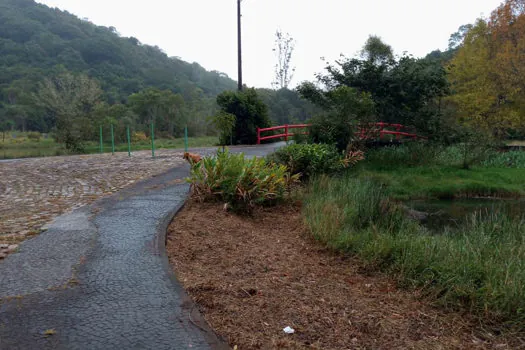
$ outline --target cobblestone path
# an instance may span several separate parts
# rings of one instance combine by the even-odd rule
[[[66,156],[62,157],[39,158],[0,162],[0,244],[12,244],[20,242],[40,232],[43,226],[55,217],[78,207],[88,204],[105,195],[113,193],[142,179],[157,175],[184,162],[180,150],[158,150],[154,160],[150,151],[135,152],[131,158],[125,153],[94,155]]]

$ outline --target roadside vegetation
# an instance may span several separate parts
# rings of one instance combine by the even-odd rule
[[[26,133],[16,132],[16,139],[10,135],[0,142],[0,159],[10,159],[34,157],[41,157],[56,156],[78,154],[95,154],[100,152],[100,143],[93,141],[85,142],[82,150],[73,151],[65,148],[63,144],[57,143],[55,139],[51,137],[44,138],[38,133]],[[155,140],[155,145],[156,149],[184,149],[184,138],[160,138]],[[189,147],[212,147],[217,145],[219,140],[214,136],[205,136],[201,137],[188,137],[188,143]],[[144,135],[134,134],[132,138],[131,147],[132,151],[151,150],[151,140]],[[115,152],[128,152],[128,147],[127,143],[119,142],[115,144]],[[111,152],[112,147],[110,142],[104,141],[104,153]],[[31,136],[32,134],[37,136]]]

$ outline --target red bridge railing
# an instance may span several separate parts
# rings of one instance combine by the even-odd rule
[[[310,124],[297,124],[295,125],[286,125],[267,128],[257,128],[257,144],[261,144],[261,141],[272,139],[283,138],[283,136],[287,142],[289,137],[293,137],[296,133],[289,133],[290,129],[306,128],[312,125]],[[270,131],[281,130],[282,128],[284,132],[279,134],[266,136],[261,136],[261,132]],[[309,133],[307,132],[303,132],[298,134],[306,135]]]
[[[412,132],[407,132],[411,129],[405,125],[380,122],[365,125],[359,127],[357,132],[361,140],[372,139],[379,137],[379,139],[383,139],[384,135],[396,135],[396,140],[400,140],[403,137],[407,137],[415,139],[421,138],[422,139],[426,139],[426,137],[420,136]],[[261,141],[273,139],[284,138],[287,142],[290,137],[294,137],[295,133],[290,133],[290,129],[307,128],[312,124],[297,124],[295,125],[285,125],[266,128],[257,128],[257,144],[261,144]],[[261,136],[261,133],[269,131],[275,131],[277,130],[284,130],[280,133],[275,135]],[[301,132],[302,135],[307,135],[309,132]]]
[[[412,132],[406,132],[411,130],[410,128],[404,125],[400,124],[387,123],[381,122],[373,123],[358,128],[359,138],[363,140],[366,139],[375,139],[379,135],[379,139],[383,139],[384,135],[396,135],[396,140],[400,140],[402,136],[417,139],[419,138],[426,139],[426,137],[420,136]],[[394,131],[390,129],[396,129]]]

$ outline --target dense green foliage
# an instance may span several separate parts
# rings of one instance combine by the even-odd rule
[[[262,101],[268,106],[268,113],[270,118],[275,125],[279,125],[301,123],[308,120],[313,116],[319,113],[321,109],[310,102],[302,98],[297,91],[291,90],[285,88],[277,90],[265,89],[261,88],[256,90]]]
[[[268,163],[264,158],[248,158],[242,154],[233,154],[226,151],[219,151],[215,157],[206,157],[192,166],[191,176],[188,180],[192,185],[193,195],[202,200],[222,201],[231,205],[234,210],[249,210],[256,206],[274,203],[284,197],[288,190],[290,185],[297,180],[297,176],[290,176],[286,166]]]
[[[430,59],[418,59],[408,56],[395,58],[390,47],[382,42],[379,38],[371,36],[365,44],[360,57],[352,58],[343,58],[334,64],[327,64],[327,73],[318,75],[318,81],[324,88],[320,88],[312,83],[303,83],[298,89],[301,95],[318,105],[327,109],[331,109],[336,106],[352,100],[346,91],[346,98],[334,100],[333,96],[342,88],[352,91],[358,96],[368,95],[373,102],[372,111],[369,106],[362,117],[358,114],[363,110],[354,105],[348,109],[353,111],[358,122],[379,121],[397,123],[416,127],[420,133],[434,133],[439,130],[441,123],[441,116],[439,100],[448,93],[448,84],[445,70],[438,61]]]
[[[374,117],[374,104],[368,93],[360,92],[350,87],[342,86],[329,90],[323,91],[318,90],[312,83],[305,83],[297,89],[301,94],[324,108],[324,112],[311,119],[310,136],[311,141],[317,143],[322,143],[333,144],[340,150],[345,150],[353,138],[359,124],[372,121]]]
[[[348,164],[345,161],[344,155],[331,145],[323,144],[293,144],[279,149],[268,157],[270,161],[285,165],[292,174],[301,174],[302,178],[309,178],[315,175],[335,173],[346,168]]]
[[[236,116],[236,123],[233,132],[233,144],[255,144],[257,141],[257,128],[262,128],[269,127],[271,124],[268,114],[267,106],[262,101],[259,97],[255,89],[245,89],[242,91],[227,91],[220,94],[217,98],[217,103],[220,107],[222,112]]]

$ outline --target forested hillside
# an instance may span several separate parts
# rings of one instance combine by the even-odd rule
[[[99,89],[82,116],[77,115],[75,121],[81,119],[83,138],[92,138],[100,122],[131,125],[135,129],[144,128],[148,121],[155,120],[159,128],[172,134],[180,134],[183,125],[188,125],[191,134],[214,133],[207,119],[217,111],[216,96],[224,90],[236,90],[236,82],[223,73],[216,71],[207,71],[197,63],[188,63],[176,57],[169,57],[159,48],[143,44],[136,38],[121,37],[115,28],[98,26],[59,9],[53,9],[30,0],[0,0],[0,125],[1,129],[31,130],[43,132],[53,131],[58,123],[57,116],[61,106],[49,104],[49,88],[61,96],[73,92],[64,88],[65,82],[74,80],[86,83],[75,85],[75,93],[87,87],[92,93]],[[292,91],[263,90],[261,95],[269,105],[269,117],[276,122],[287,122],[297,119],[305,120],[314,108]],[[134,103],[128,103],[132,94],[139,94],[133,99]],[[60,102],[67,105],[73,101],[65,99]],[[87,78],[95,81],[96,88]]]
[[[188,103],[197,99],[207,107],[207,111],[212,109],[215,96],[222,91],[235,88],[235,82],[224,74],[216,71],[209,72],[196,63],[191,64],[174,57],[169,57],[159,48],[141,44],[138,39],[120,37],[115,29],[97,26],[68,13],[39,4],[31,0],[0,0],[0,88],[3,113],[9,114],[16,127],[45,131],[54,126],[52,121],[44,120],[41,112],[30,107],[29,99],[30,95],[37,92],[38,83],[47,77],[52,77],[68,71],[74,73],[84,73],[98,81],[103,91],[103,100],[109,104],[126,103],[128,96],[149,87],[180,93]]]

